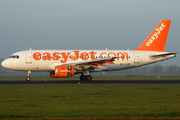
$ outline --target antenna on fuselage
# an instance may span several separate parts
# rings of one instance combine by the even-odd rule
[[[107,50],[109,48],[104,49]]]
[[[33,48],[28,49],[31,50]]]

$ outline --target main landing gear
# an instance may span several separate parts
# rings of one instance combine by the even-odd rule
[[[30,81],[31,78],[30,77],[31,71],[26,72],[28,73],[26,79],[26,81]]]
[[[89,76],[89,71],[87,71],[87,75],[86,76],[82,74],[84,73],[82,73],[81,77],[80,75],[80,80],[83,81],[91,81],[92,80],[92,76],[90,74]]]

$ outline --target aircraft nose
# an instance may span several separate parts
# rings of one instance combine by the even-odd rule
[[[1,62],[1,66],[5,68],[8,68],[9,62],[6,61],[8,60],[5,60]]]

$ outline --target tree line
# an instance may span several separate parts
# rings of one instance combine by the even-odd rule
[[[160,64],[156,64],[152,65],[149,65],[136,68],[124,70],[119,71],[121,75],[122,74],[131,74],[146,75],[150,75],[163,74],[176,75],[180,75],[180,66],[175,65],[171,65],[163,66]]]

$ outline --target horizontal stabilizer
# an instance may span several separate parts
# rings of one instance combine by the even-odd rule
[[[170,55],[174,55],[175,58],[175,54],[178,54],[176,53],[165,53],[165,54],[153,55],[150,57],[165,57]]]

